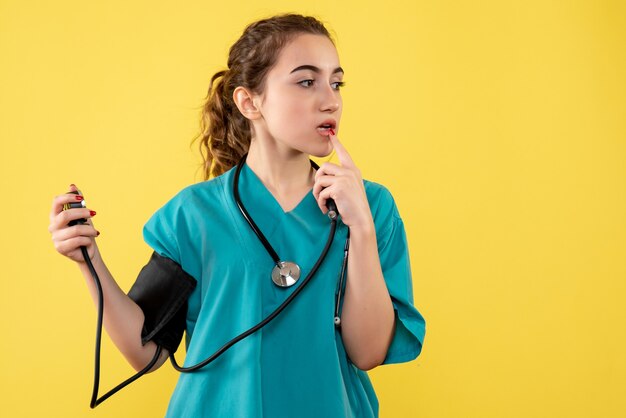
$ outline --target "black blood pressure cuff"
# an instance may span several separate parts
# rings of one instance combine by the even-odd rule
[[[141,270],[135,282],[129,291],[128,296],[139,305],[143,312],[145,318],[142,331],[142,345],[151,340],[171,353],[175,352],[180,344],[186,325],[187,301],[190,295],[196,286],[196,280],[182,269],[180,265],[170,259],[153,252],[150,260]]]

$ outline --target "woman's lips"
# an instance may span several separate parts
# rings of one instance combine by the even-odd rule
[[[332,130],[333,130],[332,127],[326,128],[322,127],[318,127],[317,130],[320,135],[325,136],[329,136]]]

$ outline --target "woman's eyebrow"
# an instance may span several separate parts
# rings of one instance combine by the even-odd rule
[[[293,73],[302,70],[310,70],[316,73],[320,73],[321,69],[313,65],[302,65],[298,67],[297,67],[290,72]],[[338,67],[333,70],[332,74],[339,73],[344,73],[344,70],[340,67]]]

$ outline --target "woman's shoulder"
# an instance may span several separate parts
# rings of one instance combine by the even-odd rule
[[[363,181],[366,194],[374,219],[381,217],[393,216],[398,218],[400,217],[398,211],[395,201],[392,194],[388,188],[381,184],[376,182],[364,179]]]
[[[200,205],[205,210],[210,210],[211,206],[219,207],[223,207],[227,194],[227,186],[232,175],[233,170],[231,169],[221,175],[208,180],[186,186],[179,191],[165,203],[161,209],[169,210],[184,211],[197,209]]]
[[[379,245],[386,245],[395,233],[394,231],[403,231],[404,224],[393,196],[389,189],[381,184],[367,180],[363,180],[365,190],[375,227]]]

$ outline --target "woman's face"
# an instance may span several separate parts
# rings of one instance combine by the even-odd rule
[[[342,112],[342,98],[339,90],[342,84],[343,74],[336,49],[328,38],[320,35],[303,34],[296,37],[283,48],[279,55],[276,63],[267,74],[259,108],[262,116],[261,126],[255,126],[256,137],[265,136],[273,139],[276,143],[301,152],[319,157],[328,156],[332,151],[332,145],[328,139],[329,129],[321,126],[327,124],[337,132]]]

